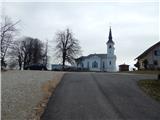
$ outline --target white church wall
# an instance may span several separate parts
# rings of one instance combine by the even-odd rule
[[[87,65],[88,59],[87,58],[83,61],[84,67],[84,68],[88,68]]]
[[[107,56],[107,63],[106,68],[107,66],[107,71],[112,72],[116,71],[116,56],[114,55],[112,56]]]
[[[107,71],[107,59],[102,59],[101,62],[101,71]],[[107,57],[107,54],[106,55]],[[104,65],[103,66],[103,64],[104,64]]]
[[[101,60],[98,56],[94,56],[90,58],[90,70],[95,71],[100,71],[101,65]],[[94,64],[92,63],[96,61],[98,63],[98,67],[97,68],[93,68],[92,64]]]
[[[101,66],[101,59],[97,56],[95,54],[95,56],[87,58],[83,61],[84,67],[84,68],[88,68],[89,66],[89,70],[94,71],[100,71],[101,69],[100,70]],[[96,61],[98,65],[98,67],[97,68],[93,68],[92,64],[94,64],[92,63]]]

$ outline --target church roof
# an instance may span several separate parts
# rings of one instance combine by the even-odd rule
[[[82,56],[74,60],[77,60],[75,61],[80,60],[81,61],[87,58],[89,58],[95,56],[99,57],[103,59],[107,58],[107,54],[90,54],[87,56]]]
[[[107,56],[107,54],[91,54],[86,57],[90,58],[89,57],[97,56],[101,58],[106,58]]]
[[[114,45],[114,43],[112,39],[112,35],[111,26],[110,28],[109,35],[107,43],[113,43]]]

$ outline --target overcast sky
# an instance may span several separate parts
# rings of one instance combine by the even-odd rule
[[[80,2],[40,2],[40,0],[35,2],[10,2],[7,0],[2,5],[1,13],[10,16],[14,21],[21,20],[19,26],[21,30],[20,32],[20,36],[29,36],[34,38],[38,38],[44,41],[48,39],[50,45],[55,44],[51,41],[53,41],[56,31],[63,30],[67,28],[67,27],[71,28],[74,35],[80,42],[82,49],[82,54],[85,55],[96,53],[106,53],[107,51],[106,43],[108,39],[109,31],[109,26],[113,27],[112,28],[112,32],[113,40],[115,43],[115,53],[117,56],[117,65],[124,63],[128,64],[132,66],[135,63],[134,58],[141,54],[146,49],[159,41],[159,3],[155,0],[148,2],[142,1],[144,2]],[[51,57],[54,56],[51,50],[50,52]],[[52,58],[51,63],[56,63]]]

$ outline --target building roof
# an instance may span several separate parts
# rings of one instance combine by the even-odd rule
[[[121,66],[131,66],[129,65],[128,65],[124,63],[125,64],[118,65]]]
[[[112,35],[111,26],[110,28],[109,35],[107,43],[113,43],[114,45],[114,43],[112,39]]]
[[[136,58],[134,59],[140,59],[144,57],[151,51],[158,46],[160,46],[160,41],[158,42],[146,50],[140,55]]]
[[[89,57],[97,56],[101,58],[106,58],[107,56],[107,54],[91,54],[86,57],[90,58]]]
[[[107,58],[107,54],[90,54],[87,56],[82,56],[74,60],[81,60],[95,56],[97,56],[104,59],[105,58]]]

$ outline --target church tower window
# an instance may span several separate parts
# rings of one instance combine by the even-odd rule
[[[111,61],[109,63],[111,66]]]

